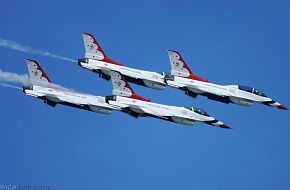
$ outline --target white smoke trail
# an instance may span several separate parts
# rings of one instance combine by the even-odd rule
[[[16,86],[4,83],[0,83],[1,86],[12,88],[20,90],[23,88]]]
[[[26,85],[24,84],[29,84],[29,78],[27,74],[20,74],[9,72],[2,71],[0,68],[0,80],[1,84],[3,82],[8,82],[17,84],[21,84]]]
[[[61,89],[63,90],[67,90],[75,92],[77,92],[73,89],[69,89],[62,86],[58,84],[50,83],[48,84],[44,83],[40,83],[36,81],[30,80],[28,75],[26,74],[19,74],[11,72],[7,72],[0,69],[0,84],[7,87],[10,85],[10,87],[13,85],[11,85],[6,83],[11,83],[15,84],[26,85],[33,84],[37,85],[44,86]]]
[[[49,51],[43,51],[34,49],[30,47],[22,45],[16,42],[9,40],[0,38],[0,46],[7,48],[9,48],[18,51],[31,54],[36,54],[44,56],[46,56],[58,59],[63,60],[74,62],[76,62],[75,60],[62,56],[48,52]]]

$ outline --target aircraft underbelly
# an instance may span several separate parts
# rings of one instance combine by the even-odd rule
[[[106,75],[110,76],[110,70],[101,69],[101,72]]]
[[[252,101],[245,99],[231,96],[229,98],[232,103],[244,106],[250,106],[252,103]]]
[[[135,112],[140,114],[145,113],[142,109],[138,108],[139,107],[130,106],[130,110],[134,111]]]
[[[54,102],[58,103],[62,101],[59,99],[60,98],[50,96],[46,96],[47,99],[53,102]]]
[[[111,114],[112,113],[112,109],[107,108],[99,106],[93,105],[89,105],[89,107],[91,111],[103,114]]]
[[[199,94],[201,94],[205,92],[197,87],[188,87],[188,91],[189,90],[194,93]]]
[[[141,74],[136,74],[126,71],[128,72],[122,73],[125,77],[127,81],[132,83],[147,87],[159,90],[161,90],[165,89],[165,85],[162,84],[151,79],[152,78],[144,79],[144,76],[139,75]],[[110,76],[110,71],[106,70],[102,70],[100,71],[106,75]]]
[[[173,122],[178,123],[184,125],[193,125],[195,121],[190,119],[180,117],[174,116],[171,117],[172,121],[175,121]]]

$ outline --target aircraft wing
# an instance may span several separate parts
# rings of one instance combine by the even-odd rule
[[[144,112],[150,115],[153,115],[161,118],[165,118],[167,117],[174,116],[168,112],[163,110],[157,109],[154,110],[146,107],[141,107],[143,108],[138,108],[140,109]]]
[[[183,88],[188,86],[186,85],[176,81],[172,81],[168,80],[167,83],[169,86],[176,88]]]
[[[110,103],[112,106],[124,109],[129,109],[133,111],[136,111],[145,113],[149,115],[152,115],[157,117],[164,118],[168,117],[173,116],[173,115],[169,113],[166,111],[165,111],[158,109],[154,110],[146,107],[135,107],[135,106],[133,107],[129,105],[118,102],[112,101],[110,101]]]
[[[46,98],[52,101],[57,102],[66,102],[71,103],[77,105],[88,105],[88,102],[79,98],[77,99],[73,99],[72,97],[64,96],[58,96],[50,94],[51,95],[46,95]]]
[[[188,87],[193,89],[197,89],[203,92],[207,92],[218,96],[228,96],[223,93],[225,92],[218,90],[220,89],[215,89],[213,90],[209,88],[205,87],[200,87],[193,85],[189,85]]]

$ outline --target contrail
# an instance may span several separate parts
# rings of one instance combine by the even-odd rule
[[[76,62],[76,61],[70,58],[69,58],[55,54],[51,53],[47,51],[43,51],[34,49],[30,47],[22,45],[16,42],[9,40],[0,38],[0,46],[11,49],[22,52],[32,54],[36,54],[44,56],[46,56],[58,59],[63,60],[74,62]]]

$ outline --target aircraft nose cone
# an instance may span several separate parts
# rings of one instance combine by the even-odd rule
[[[277,108],[279,109],[288,110],[288,108],[281,104],[282,105],[278,105]]]
[[[229,129],[231,129],[231,127],[227,126],[229,125],[223,124],[219,126],[222,128]]]

